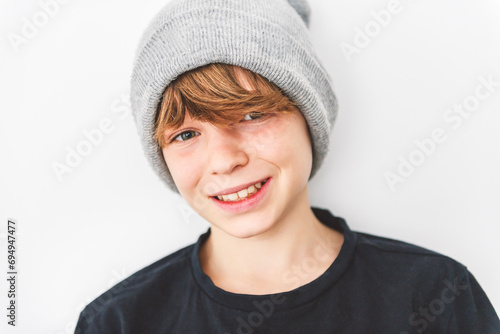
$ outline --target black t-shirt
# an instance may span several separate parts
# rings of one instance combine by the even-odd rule
[[[252,295],[231,293],[217,287],[201,269],[198,253],[200,246],[208,237],[210,230],[200,236],[197,242],[171,254],[128,277],[94,300],[81,312],[75,334],[200,333],[228,334],[269,333],[283,334],[358,333],[366,334],[447,333],[485,334],[500,333],[500,322],[489,300],[474,277],[465,266],[448,257],[408,243],[358,232],[351,231],[343,218],[334,216],[327,210],[313,208],[313,212],[322,223],[343,233],[344,241],[337,258],[321,276],[309,283],[290,291],[271,295]],[[308,267],[304,262],[302,269]]]

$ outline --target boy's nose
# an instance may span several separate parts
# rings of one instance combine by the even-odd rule
[[[246,151],[244,143],[239,136],[235,135],[229,131],[217,131],[211,135],[207,147],[208,163],[208,167],[211,174],[230,174],[237,168],[246,165],[249,160],[249,156]]]

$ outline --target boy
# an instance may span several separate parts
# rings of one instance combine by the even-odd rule
[[[307,3],[299,0],[176,0],[169,3],[151,23],[140,44],[132,78],[132,107],[145,152],[153,168],[169,187],[180,194],[192,208],[210,223],[211,227],[196,242],[154,263],[129,277],[92,302],[83,310],[75,333],[423,333],[500,333],[500,322],[488,299],[475,279],[465,266],[443,255],[403,242],[351,231],[345,221],[324,209],[310,208],[307,183],[316,172],[324,159],[337,108],[329,77],[314,54],[307,33],[309,13]]]

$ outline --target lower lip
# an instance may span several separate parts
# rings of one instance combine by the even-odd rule
[[[272,181],[272,178],[268,178],[268,179],[262,186],[258,191],[251,196],[243,200],[232,202],[227,202],[221,201],[210,196],[210,198],[216,205],[222,209],[231,213],[241,213],[245,211],[249,210],[255,207],[259,204],[266,194]]]

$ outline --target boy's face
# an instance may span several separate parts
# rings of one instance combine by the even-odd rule
[[[215,227],[234,237],[245,238],[262,234],[277,224],[301,201],[307,200],[307,182],[312,168],[312,149],[306,121],[297,109],[293,114],[279,114],[260,117],[254,114],[249,114],[242,121],[227,129],[217,127],[209,123],[193,120],[187,112],[183,126],[175,130],[166,130],[167,144],[162,148],[164,157],[170,172],[181,195],[194,210]],[[244,200],[233,202],[222,202],[213,195],[232,193],[243,188],[248,189],[250,185],[249,192],[258,191]],[[259,189],[250,186],[266,179],[269,180]],[[239,196],[245,196],[244,190]]]

